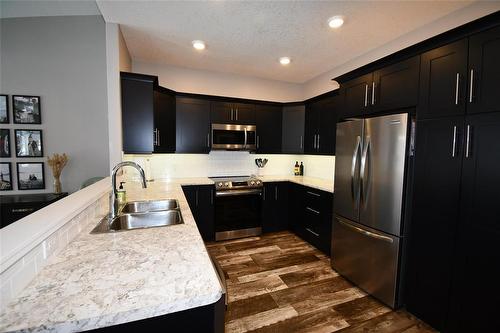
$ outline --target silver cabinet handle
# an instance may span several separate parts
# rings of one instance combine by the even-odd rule
[[[469,103],[472,103],[473,101],[473,91],[474,75],[474,71],[472,68],[470,71],[470,81],[469,98]]]
[[[207,147],[210,148],[210,133],[211,132],[207,133]]]
[[[259,147],[260,142],[259,138],[260,138],[257,134],[256,148],[258,149]]]
[[[314,213],[319,215],[320,213],[320,211],[318,211],[309,207],[306,207],[306,209]]]
[[[359,153],[359,150],[361,146],[361,137],[357,136],[356,140],[356,144],[355,148],[353,152],[351,168],[351,196],[353,204],[355,204],[355,200],[357,199],[357,192],[355,195],[355,188],[354,179],[357,162]]]
[[[320,136],[321,135],[317,134],[317,147],[318,151],[320,147]]]
[[[158,135],[158,130],[156,127],[153,132],[154,136],[154,140],[153,144],[154,146],[158,146],[159,145],[158,140],[159,142]]]
[[[372,85],[372,93],[371,104],[374,105],[375,103],[375,83],[373,80]]]
[[[279,200],[278,199],[278,188],[276,185],[275,190],[275,201]]]
[[[248,147],[247,146],[247,138],[248,140],[247,130],[248,129],[244,128],[244,141],[245,139],[244,144],[244,148]]]
[[[321,195],[320,194],[309,191],[306,192],[306,193],[314,196],[321,197]]]
[[[161,139],[160,130],[157,129],[157,145],[160,146],[161,146]]]
[[[342,219],[337,218],[337,221],[343,225],[357,232],[369,237],[374,238],[385,241],[391,243],[393,243],[393,239],[389,237],[365,230],[361,228],[355,226],[341,220]]]
[[[456,73],[456,81],[455,98],[455,105],[458,105],[459,101],[459,88],[460,74],[458,73]]]
[[[366,84],[365,87],[365,96],[364,107],[367,107],[368,105],[368,84]]]
[[[457,125],[453,126],[453,133],[452,150],[452,157],[455,157],[456,153],[456,147],[457,131]]]
[[[212,206],[214,203],[214,198],[213,189],[210,190],[210,195],[211,199],[210,200]]]
[[[311,233],[317,237],[321,236],[317,233],[311,230],[310,228],[306,228],[307,231]]]
[[[32,212],[36,209],[32,208],[19,208],[17,209],[15,208],[10,211],[13,213],[19,213]]]
[[[471,126],[469,125],[467,125],[466,132],[466,148],[465,157],[468,158],[470,157],[470,146]]]
[[[303,149],[303,137],[301,134],[300,139],[300,149]]]
[[[313,135],[313,149],[316,149],[316,135]]]
[[[235,115],[235,120],[238,120],[238,108],[236,108]]]

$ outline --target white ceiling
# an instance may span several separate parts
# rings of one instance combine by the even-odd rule
[[[466,6],[475,1],[238,1],[105,1],[97,0],[97,4],[106,22],[119,23],[133,60],[245,75],[296,83],[302,83],[343,64],[412,31]],[[327,19],[334,15],[344,15],[346,19],[344,26],[337,30],[329,29]],[[195,51],[190,44],[193,39],[205,40],[208,49],[202,52]],[[292,64],[286,67],[279,64],[277,59],[282,56],[291,56]]]

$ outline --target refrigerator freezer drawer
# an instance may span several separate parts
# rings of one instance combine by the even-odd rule
[[[399,249],[399,238],[373,230],[338,216],[335,216],[333,225],[332,236],[332,250],[331,255],[332,266],[336,271],[367,292],[393,308],[395,308]]]

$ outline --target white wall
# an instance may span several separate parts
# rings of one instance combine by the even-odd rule
[[[120,28],[118,28],[119,46],[119,67],[120,71],[124,71],[131,72],[132,70],[132,60],[128,49]]]
[[[250,175],[250,174],[261,175],[293,175],[293,169],[296,161],[300,162],[304,161],[304,175],[323,179],[333,181],[334,164],[335,158],[331,156],[295,155],[257,154],[251,154],[247,152],[237,152],[215,151],[208,154],[166,154],[144,155],[124,155],[124,160],[130,160],[139,163],[144,169],[148,179],[167,179],[171,178],[225,176]],[[255,165],[255,158],[268,158],[268,163],[264,168],[260,169]],[[133,170],[128,172],[134,173],[136,171]]]
[[[197,70],[167,65],[145,63],[132,60],[132,72],[154,75],[158,75],[159,79],[160,85],[179,92],[184,92],[251,99],[282,102],[287,102],[300,101],[302,96],[302,87],[298,84],[263,79],[239,75],[202,70]]]
[[[20,94],[41,96],[41,125],[13,125],[11,111],[11,125],[1,125],[2,128],[11,128],[11,146],[12,158],[1,159],[12,163],[14,189],[17,189],[16,167],[15,162],[42,161],[46,162],[46,157],[54,153],[68,153],[70,160],[62,174],[63,190],[72,192],[78,189],[84,180],[92,177],[109,175],[106,69],[106,43],[105,24],[101,16],[73,16],[69,17],[49,17],[9,18],[1,19],[1,82],[2,94]],[[44,158],[15,158],[13,128],[43,129]],[[2,195],[19,193],[52,192],[52,172],[45,162],[46,189],[34,191],[14,191],[2,192]]]

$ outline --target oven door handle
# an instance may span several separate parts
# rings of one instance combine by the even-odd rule
[[[216,192],[215,196],[217,197],[236,196],[241,195],[245,195],[256,194],[261,195],[262,192],[261,189],[246,189],[248,190],[243,189],[241,190],[236,190],[222,191]]]

